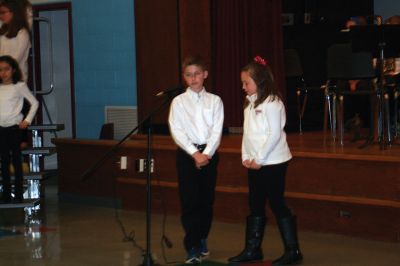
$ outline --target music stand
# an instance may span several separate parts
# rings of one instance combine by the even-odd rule
[[[284,49],[284,60],[286,83],[294,83],[296,87],[297,105],[298,118],[299,126],[299,134],[303,133],[303,122],[304,113],[307,101],[307,88],[306,84],[304,80],[303,70],[298,52],[294,49]],[[304,95],[303,97],[303,101],[301,101],[302,91]]]
[[[353,52],[352,50],[351,43],[336,43],[328,48],[327,61],[327,67],[328,81],[326,86],[325,99],[324,132],[327,127],[327,121],[326,117],[329,112],[329,119],[332,137],[336,141],[336,123],[338,127],[340,144],[343,145],[344,126],[343,109],[343,95],[369,95],[374,92],[368,91],[360,91],[352,92],[342,90],[332,83],[342,80],[346,81],[351,80],[370,80],[376,77],[376,76],[372,63],[372,54],[368,52]],[[371,112],[371,126],[373,119],[373,115]],[[339,99],[339,105],[336,103]],[[370,135],[372,131],[370,127]]]
[[[388,100],[388,96],[385,90],[384,65],[384,59],[398,56],[400,52],[400,25],[367,25],[365,26],[355,26],[350,28],[353,51],[368,51],[372,52],[377,60],[376,68],[378,72],[378,80],[377,93],[379,109],[378,110],[378,138],[381,149],[385,148],[386,144],[385,127],[387,132],[387,142],[390,146],[392,142],[392,135],[390,126],[390,122]],[[370,135],[369,142],[373,141],[373,136]]]

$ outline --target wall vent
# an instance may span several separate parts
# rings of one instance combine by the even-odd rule
[[[137,111],[137,107],[125,106],[105,106],[105,123],[114,123],[114,138],[119,140],[126,136],[131,130],[137,126],[138,122]],[[138,132],[134,132],[135,135]]]

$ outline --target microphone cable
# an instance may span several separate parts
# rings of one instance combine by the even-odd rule
[[[161,248],[162,254],[163,259],[166,265],[175,264],[179,264],[182,262],[180,261],[169,261],[166,254],[166,248],[170,249],[170,248],[174,247],[172,242],[166,235],[167,212],[166,200],[164,187],[162,186],[161,185],[161,181],[159,175],[155,174],[157,184],[159,189],[158,194],[161,203],[162,213],[162,233],[160,241]]]
[[[161,181],[159,176],[154,172],[154,176],[156,179],[159,189],[157,194],[153,192],[154,197],[158,194],[161,203],[162,213],[162,233],[160,241],[162,254],[163,259],[166,265],[176,264],[180,264],[182,261],[169,261],[166,254],[166,248],[170,249],[174,246],[172,242],[166,235],[167,211],[165,192],[164,189],[161,185]],[[132,230],[128,235],[127,231],[119,214],[119,210],[118,206],[116,186],[117,182],[115,177],[114,179],[113,186],[113,193],[114,211],[115,219],[123,235],[122,242],[131,242],[133,246],[140,251],[143,256],[146,252],[146,250],[136,242],[136,237],[135,230]]]
[[[145,254],[145,249],[141,246],[137,244],[135,231],[134,229],[128,234],[125,227],[119,214],[119,210],[118,206],[117,197],[116,185],[117,183],[116,178],[113,178],[113,193],[114,213],[115,219],[117,223],[120,228],[123,235],[123,237],[122,241],[125,242],[131,242],[133,246],[134,247],[140,251],[142,255]]]

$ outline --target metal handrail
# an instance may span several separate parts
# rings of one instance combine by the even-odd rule
[[[52,34],[52,28],[51,23],[49,19],[44,17],[33,17],[33,21],[44,22],[47,24],[48,28],[49,59],[49,69],[50,81],[49,88],[46,90],[37,90],[36,87],[36,70],[34,66],[33,69],[33,80],[34,78],[33,86],[33,90],[35,94],[46,95],[51,93],[54,89],[54,81],[53,60],[53,55]],[[33,65],[35,65],[35,58],[34,54],[32,55]],[[35,48],[35,42],[32,42],[32,50],[35,51],[34,46]],[[32,35],[34,35],[34,31],[32,31]]]

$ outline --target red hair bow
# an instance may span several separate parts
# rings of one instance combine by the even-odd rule
[[[265,66],[267,65],[267,61],[260,56],[256,56],[254,59],[255,62],[261,65]]]

